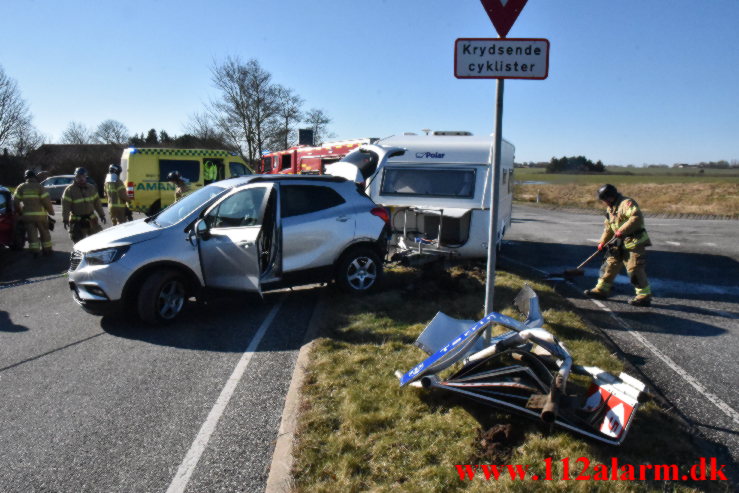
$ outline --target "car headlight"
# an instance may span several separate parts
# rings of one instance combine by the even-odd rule
[[[128,249],[129,245],[114,247],[96,251],[89,252],[84,254],[84,258],[89,265],[102,265],[109,264],[116,261],[121,258]]]

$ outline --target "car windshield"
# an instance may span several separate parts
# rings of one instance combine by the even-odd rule
[[[177,223],[197,209],[210,202],[216,197],[222,194],[227,189],[216,184],[211,184],[188,195],[164,209],[154,218],[153,222],[162,227],[167,227]]]

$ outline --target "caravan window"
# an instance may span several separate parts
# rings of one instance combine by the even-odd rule
[[[381,190],[382,195],[403,195],[469,198],[474,197],[475,183],[475,169],[427,169],[394,167],[385,169]]]
[[[198,182],[200,177],[200,161],[194,160],[171,160],[159,159],[160,171],[160,182],[166,182],[168,174],[173,171],[178,171],[181,177],[185,178],[188,182],[193,183]]]

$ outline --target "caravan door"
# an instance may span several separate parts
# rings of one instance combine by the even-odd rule
[[[203,220],[207,226],[206,234],[200,234],[198,242],[201,266],[206,286],[217,288],[250,291],[261,291],[261,277],[269,263],[269,258],[275,258],[280,245],[274,241],[277,224],[276,203],[276,191],[271,184],[258,184],[235,192],[221,200],[209,209]]]

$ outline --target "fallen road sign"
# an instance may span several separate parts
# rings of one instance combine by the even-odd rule
[[[549,51],[549,43],[548,39],[518,38],[503,39],[493,38],[458,38],[455,43],[455,77],[462,79],[534,79],[539,80],[546,79],[548,75]]]

